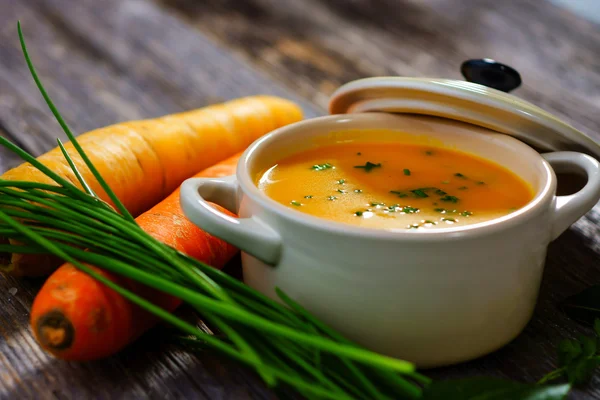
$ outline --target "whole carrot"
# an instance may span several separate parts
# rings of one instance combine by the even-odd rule
[[[187,112],[146,120],[124,122],[91,131],[78,136],[78,142],[110,186],[131,214],[136,216],[150,208],[173,191],[188,177],[243,150],[253,141],[274,129],[302,119],[302,111],[295,103],[278,97],[268,96],[251,96]],[[46,255],[24,255],[11,253],[0,256],[0,271],[14,276],[46,276],[60,265],[60,260]],[[78,182],[60,149],[55,148],[37,159],[62,177],[79,186]],[[27,162],[1,175],[0,179],[40,182],[54,184],[52,180]],[[112,204],[71,144],[64,145],[84,178],[102,199]]]
[[[31,311],[31,325],[36,339],[44,349],[61,359],[83,361],[107,357],[119,351],[138,337],[158,321],[153,315],[143,310],[67,262],[57,269],[47,280],[35,298]],[[236,254],[237,249],[222,240],[208,234],[186,219],[179,205],[179,188],[173,194],[135,219],[141,228],[155,238],[215,268],[221,268]],[[140,284],[132,280],[94,268],[103,275],[168,311],[172,311],[182,302],[178,299]],[[234,174],[239,154],[195,175],[199,177],[219,177]],[[233,216],[233,214],[215,205],[221,210]]]

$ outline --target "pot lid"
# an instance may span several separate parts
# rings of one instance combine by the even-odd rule
[[[510,135],[530,145],[539,151],[557,151],[566,150],[579,151],[600,159],[600,144],[585,134],[531,103],[507,93],[521,84],[521,78],[516,70],[490,59],[470,60],[462,64],[461,71],[468,81],[428,78],[382,77],[359,79],[343,85],[334,92],[330,99],[329,110],[331,114],[367,112],[385,112],[421,114],[451,119],[469,123]]]

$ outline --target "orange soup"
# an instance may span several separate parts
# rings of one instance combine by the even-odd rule
[[[366,227],[386,229],[432,229],[476,223],[503,216],[523,206],[531,200],[534,194],[531,187],[519,177],[502,166],[470,154],[450,149],[411,144],[367,143],[354,143],[325,146],[299,153],[281,160],[277,164],[263,170],[256,176],[256,185],[269,197],[286,206],[311,215],[345,223]]]

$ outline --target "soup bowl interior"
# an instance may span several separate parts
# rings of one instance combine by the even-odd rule
[[[351,226],[305,214],[285,206],[269,198],[258,188],[256,183],[260,175],[267,169],[277,164],[280,160],[303,151],[335,144],[358,143],[387,143],[417,145],[442,148],[464,152],[498,164],[514,173],[530,185],[534,193],[531,201],[519,209],[505,216],[474,224],[440,229],[446,232],[450,230],[457,231],[472,230],[496,224],[522,215],[544,200],[549,200],[556,188],[556,178],[551,167],[534,149],[514,138],[465,123],[435,117],[416,115],[397,115],[386,113],[365,113],[363,114],[337,115],[312,119],[281,128],[255,142],[245,153],[240,162],[237,173],[238,180],[243,192],[281,216],[294,219],[303,224],[314,224],[333,229],[342,229],[347,233],[365,234],[365,230],[374,231],[370,228]],[[431,235],[439,235],[438,229],[426,232]]]

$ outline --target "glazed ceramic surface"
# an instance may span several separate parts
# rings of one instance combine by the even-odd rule
[[[380,112],[409,113],[436,116],[469,123],[509,135],[544,151],[570,150],[583,152],[600,159],[600,145],[590,137],[537,106],[518,97],[475,83],[455,80],[432,78],[375,77],[356,80],[343,85],[332,94],[329,105],[330,114],[349,113]]]
[[[478,357],[501,347],[519,334],[531,317],[537,298],[548,244],[597,203],[600,197],[599,163],[590,156],[573,152],[558,152],[541,155],[515,138],[461,122],[432,117],[370,113],[320,117],[283,127],[258,140],[245,153],[239,163],[236,176],[223,179],[188,179],[181,187],[181,203],[186,216],[203,229],[241,248],[245,283],[275,299],[274,287],[279,287],[316,316],[349,338],[373,350],[414,362],[421,367],[446,365]],[[533,186],[536,194],[530,204],[504,217],[477,224],[432,231],[410,230],[389,231],[357,227],[318,218],[291,209],[268,198],[254,185],[253,177],[259,169],[295,152],[328,142],[354,140],[347,130],[391,129],[389,140],[437,144],[476,154],[507,167]],[[556,178],[555,171],[585,171],[589,182],[577,194],[556,197]],[[239,214],[239,219],[229,217],[215,210],[207,201],[216,202]]]

